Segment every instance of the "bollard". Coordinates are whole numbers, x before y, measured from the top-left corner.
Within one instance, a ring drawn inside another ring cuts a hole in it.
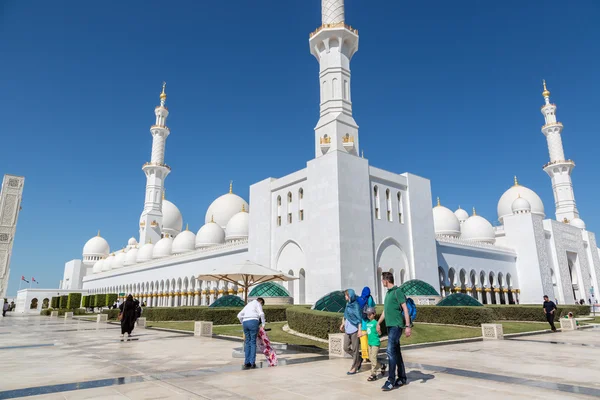
[[[344,351],[344,345],[345,333],[337,333],[335,334],[329,334],[329,357],[347,358],[351,357]]]
[[[137,327],[141,329],[145,329],[146,327],[146,319],[145,317],[141,317],[137,319]]]
[[[195,321],[194,330],[194,336],[199,337],[212,337],[213,322],[209,321]]]
[[[66,319],[72,319],[74,314],[73,312],[65,312],[64,317]]]
[[[483,339],[489,339],[502,340],[504,339],[503,334],[503,326],[500,324],[481,324],[482,331],[482,335]]]
[[[97,317],[97,323],[104,323],[108,322],[108,315],[106,314],[98,314]]]
[[[577,328],[576,320],[573,318],[560,318],[560,322],[561,328],[562,331],[571,330],[576,330]]]
[[[52,311],[50,316],[53,317],[58,317],[58,313],[59,315],[58,311]]]

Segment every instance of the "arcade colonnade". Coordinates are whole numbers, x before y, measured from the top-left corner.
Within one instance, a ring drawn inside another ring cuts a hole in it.
[[[510,273],[496,272],[483,270],[477,271],[473,269],[469,272],[464,269],[459,269],[458,274],[454,268],[450,268],[447,270],[440,266],[438,269],[439,275],[439,288],[441,296],[444,297],[454,293],[463,293],[473,297],[483,304],[519,304],[520,289],[514,287],[512,277]]]

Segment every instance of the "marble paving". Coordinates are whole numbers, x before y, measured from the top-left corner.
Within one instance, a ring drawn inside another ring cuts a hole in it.
[[[347,376],[348,359],[332,359],[310,350],[282,349],[280,367],[241,371],[241,360],[232,356],[233,350],[240,347],[240,342],[219,339],[195,338],[189,335],[148,329],[134,331],[134,341],[120,342],[118,326],[77,320],[68,320],[45,317],[10,317],[0,319],[0,399],[19,398],[44,399],[346,399],[367,399],[404,396],[421,399],[456,399],[471,395],[483,396],[488,399],[586,399],[600,396],[600,328],[523,337],[509,340],[477,342],[408,350],[403,353],[408,368],[409,384],[390,393],[380,392],[384,379],[367,383],[368,363],[358,375]]]

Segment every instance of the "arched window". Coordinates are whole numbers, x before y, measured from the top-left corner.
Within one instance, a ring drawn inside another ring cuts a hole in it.
[[[405,223],[404,222],[403,205],[402,199],[402,195],[401,192],[399,192],[397,193],[398,219],[401,224]]]
[[[374,186],[374,201],[375,213],[375,217],[376,219],[380,219],[381,218],[380,213],[380,207],[379,194],[379,190],[377,186]]]
[[[393,220],[392,215],[392,203],[389,189],[386,189],[386,196],[387,214],[387,218],[390,222]]]
[[[292,196],[291,192],[288,192],[287,197],[287,220],[288,224],[291,224],[292,222]]]
[[[303,221],[304,219],[303,200],[303,190],[301,187],[298,192],[298,209],[299,209],[298,213],[298,217],[299,221]]]
[[[277,226],[281,226],[281,196],[278,196],[277,199],[277,221],[276,219]]]

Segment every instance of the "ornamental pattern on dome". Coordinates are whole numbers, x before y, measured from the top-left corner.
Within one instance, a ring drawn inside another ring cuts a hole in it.
[[[439,302],[436,306],[483,306],[481,303],[472,297],[463,293],[455,293],[446,297]]]
[[[313,310],[333,312],[340,313],[344,311],[346,304],[345,295],[343,291],[334,291],[324,296],[315,303]]]
[[[249,295],[251,297],[290,297],[288,292],[282,285],[272,282],[265,282],[260,284],[253,288]]]
[[[244,301],[239,297],[234,295],[227,295],[217,299],[217,300],[212,303],[209,307],[244,307],[245,305]]]
[[[439,296],[439,293],[429,284],[423,281],[417,279],[413,279],[406,282],[400,286],[400,288],[406,296]]]

